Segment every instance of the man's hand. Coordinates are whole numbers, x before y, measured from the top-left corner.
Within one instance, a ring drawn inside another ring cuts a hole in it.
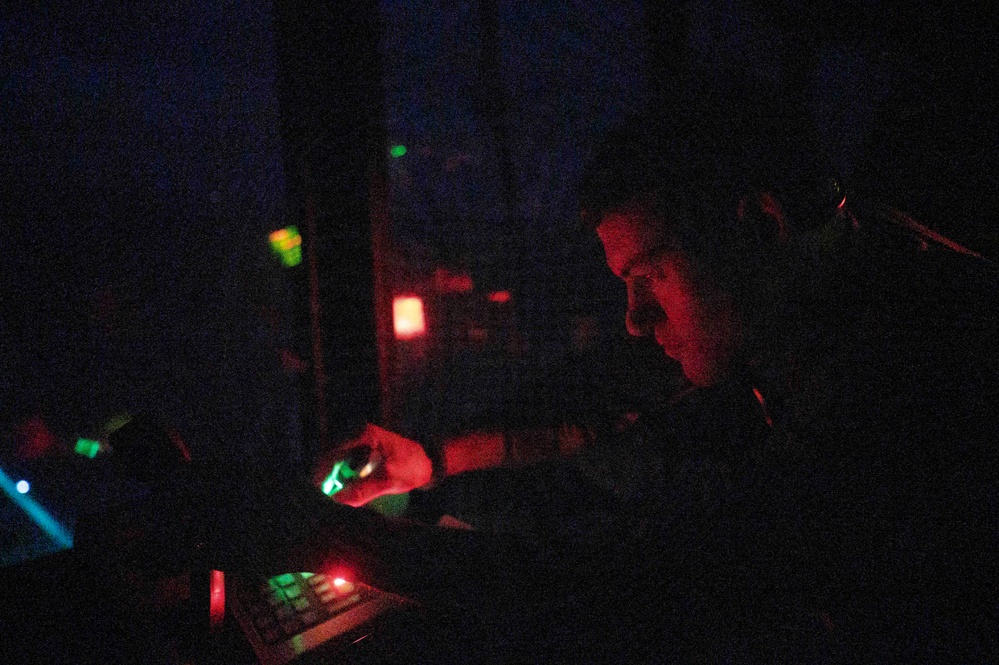
[[[345,482],[343,488],[331,496],[334,500],[355,507],[360,506],[382,495],[404,493],[429,483],[432,477],[432,463],[419,443],[369,423],[358,437],[323,455],[314,467],[312,482],[314,486],[321,488],[330,475],[337,463],[348,459],[352,453],[366,446],[370,448],[371,470]]]

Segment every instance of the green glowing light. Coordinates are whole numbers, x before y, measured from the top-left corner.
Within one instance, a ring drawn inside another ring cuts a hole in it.
[[[394,158],[399,158],[403,156],[407,153],[407,149],[405,145],[398,144],[392,146],[390,150],[390,155]]]
[[[401,494],[389,494],[378,497],[367,504],[367,507],[383,515],[390,516],[402,516],[408,508],[410,497],[409,493],[403,493]]]
[[[293,267],[299,265],[302,260],[301,247],[296,247],[281,254],[282,263],[287,267]]]
[[[322,486],[322,490],[325,495],[330,496],[343,489],[343,484],[337,477],[343,462],[337,462],[329,475],[325,480]]]
[[[344,482],[358,476],[345,461],[340,461],[335,464],[331,472],[322,485],[322,492],[328,496],[331,496],[344,488]]]
[[[271,586],[289,586],[295,583],[294,573],[287,573],[280,575],[276,576],[270,579],[269,582]]]
[[[302,259],[302,249],[301,251],[302,238],[296,226],[289,226],[273,232],[269,234],[269,242],[273,252],[278,255],[282,262],[287,267],[293,267],[299,265]]]
[[[79,438],[76,443],[75,448],[76,453],[92,459],[97,455],[100,449],[100,442],[93,440],[83,438]]]

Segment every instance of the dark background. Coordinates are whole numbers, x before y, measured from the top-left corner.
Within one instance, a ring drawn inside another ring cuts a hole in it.
[[[122,411],[154,413],[182,429],[196,455],[298,464],[319,438],[306,266],[284,270],[267,248],[267,233],[291,223],[307,229],[307,201],[314,205],[318,291],[323,309],[325,390],[332,436],[358,418],[377,418],[386,400],[400,406],[394,417],[405,426],[429,407],[408,403],[408,349],[393,343],[383,315],[391,293],[422,290],[437,267],[471,275],[478,299],[497,289],[513,293],[502,320],[472,321],[516,345],[461,366],[457,374],[474,386],[468,372],[547,372],[571,351],[580,317],[592,317],[597,341],[612,346],[622,335],[619,288],[602,265],[598,246],[577,227],[576,190],[582,165],[598,133],[632,111],[668,100],[680,75],[711,85],[747,79],[810,118],[848,186],[908,210],[924,223],[989,256],[997,255],[999,235],[994,224],[997,135],[990,93],[995,83],[995,37],[985,9],[905,10],[887,2],[769,3],[745,2],[501,2],[497,0],[359,3],[184,1],[119,8],[117,3],[88,1],[8,4],[0,16],[0,236],[2,280],[0,402],[5,460],[13,454],[17,425],[38,414],[67,446]],[[470,391],[466,400],[507,399],[502,391]],[[389,158],[389,147],[407,145],[405,157]]]

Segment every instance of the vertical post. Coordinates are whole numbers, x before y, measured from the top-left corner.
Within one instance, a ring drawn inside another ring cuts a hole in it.
[[[388,236],[383,185],[387,147],[379,45],[380,11],[377,0],[334,3],[323,0],[275,0],[273,4],[277,58],[277,87],[289,205],[305,229],[303,250],[307,258],[307,284],[302,287],[300,320],[309,322],[313,366],[306,378],[310,404],[303,412],[307,459],[317,452],[314,446],[324,446],[356,429],[360,423],[378,419],[385,390],[381,365],[387,357],[378,331],[382,293],[387,287],[386,271],[375,264],[383,260],[384,238]]]
[[[324,357],[322,327],[322,310],[320,296],[316,245],[317,239],[315,201],[313,193],[306,193],[305,208],[305,222],[306,236],[305,249],[308,273],[309,322],[312,347],[313,393],[316,411],[316,426],[320,450],[325,450],[329,443],[329,430],[326,397],[326,379]]]
[[[376,166],[369,172],[370,184],[371,237],[373,264],[373,283],[375,322],[375,334],[377,342],[381,422],[388,424],[393,423],[396,416],[394,412],[395,399],[391,376],[396,364],[396,353],[392,306],[394,278],[393,272],[394,256],[391,228],[388,206],[388,187],[383,169]]]

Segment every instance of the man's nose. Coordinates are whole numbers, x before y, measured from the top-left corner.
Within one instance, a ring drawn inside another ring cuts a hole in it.
[[[665,314],[645,285],[636,283],[628,285],[628,306],[626,314],[626,327],[629,333],[634,336],[649,336],[653,334],[655,325]]]

